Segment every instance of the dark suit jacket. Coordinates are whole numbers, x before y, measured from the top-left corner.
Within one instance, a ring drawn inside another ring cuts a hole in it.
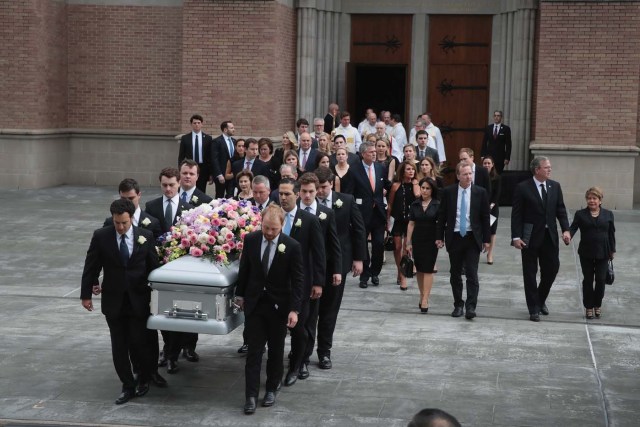
[[[491,181],[487,170],[483,167],[476,165],[475,170],[473,182],[474,185],[484,188],[488,194],[491,194]]]
[[[170,231],[170,228],[167,228],[164,221],[163,198],[162,196],[146,203],[145,208],[145,212],[154,217],[159,221],[162,232],[163,233]],[[181,215],[182,211],[192,209],[194,206],[184,203],[180,201],[175,215],[173,221],[173,225],[175,225],[177,217]]]
[[[340,122],[338,116],[334,117],[330,114],[328,112],[324,119],[324,132],[330,134],[333,130],[339,126]]]
[[[559,183],[548,179],[546,183],[547,197],[547,206],[545,211],[543,202],[532,177],[519,183],[514,190],[511,219],[511,238],[523,238],[524,224],[532,224],[532,233],[528,248],[537,248],[542,245],[545,233],[549,233],[553,243],[557,246],[559,242],[556,219],[560,222],[562,232],[569,230],[569,225],[566,208],[563,199],[562,191]]]
[[[246,235],[244,239],[244,246],[239,268],[238,283],[235,291],[236,295],[244,298],[244,311],[246,316],[250,316],[264,292],[278,308],[278,312],[285,318],[290,311],[300,312],[303,298],[303,274],[302,253],[300,244],[282,232],[278,238],[275,248],[275,253],[267,275],[264,274],[261,259],[261,248],[263,236],[262,231],[256,231]],[[279,245],[284,245],[284,253],[278,249]]]
[[[347,163],[350,165],[361,161],[360,157],[356,154],[355,153],[347,152]],[[329,156],[330,158],[330,166],[336,167],[334,166],[338,163],[337,162],[336,154],[334,153]]]
[[[195,207],[199,206],[203,204],[209,203],[214,199],[208,195],[200,190],[196,188],[195,189],[191,198],[188,203],[193,206]],[[182,191],[181,189],[180,192]]]
[[[383,190],[390,188],[390,184],[385,173],[382,165],[374,162],[376,184],[375,191],[372,190],[367,172],[361,162],[352,164],[349,170],[352,172],[352,177],[355,183],[354,197],[362,214],[365,225],[368,227],[373,217],[377,216],[382,223],[386,223],[386,213],[383,195]],[[360,199],[363,203],[358,203]]]
[[[488,195],[485,189],[476,185],[471,185],[470,202],[470,219],[472,232],[479,249],[482,250],[484,243],[489,243],[491,238],[489,212],[489,206]],[[444,188],[440,204],[440,208],[438,212],[438,219],[436,229],[437,240],[445,240],[447,251],[455,251],[457,248],[451,245],[456,244],[453,238],[457,212],[458,184],[454,184]]]
[[[86,257],[81,283],[81,299],[92,299],[92,286],[98,282],[99,274],[103,270],[102,294],[101,307],[103,315],[113,317],[126,314],[142,318],[148,317],[151,291],[147,281],[148,276],[151,271],[159,266],[159,260],[155,249],[153,236],[151,232],[137,227],[133,227],[134,246],[128,262],[125,267],[120,258],[118,245],[116,239],[116,231],[114,226],[107,226],[95,231],[92,238]],[[123,296],[127,293],[133,313],[122,313]],[[145,242],[141,244],[138,240],[141,236],[145,238]]]
[[[510,127],[503,124],[500,125],[500,129],[496,138],[494,139],[493,134],[494,124],[490,124],[485,129],[484,135],[482,140],[481,157],[485,157],[489,155],[493,157],[496,167],[500,171],[502,171],[504,164],[504,160],[510,160],[510,156],[512,147],[511,134]]]
[[[340,243],[342,259],[342,274],[345,275],[351,270],[353,260],[364,261],[367,256],[367,245],[365,228],[362,216],[353,196],[333,191],[331,196],[332,204],[332,210],[334,210],[338,236]],[[340,207],[335,203],[340,200]]]
[[[162,230],[159,221],[154,217],[150,215],[144,211],[141,210],[139,220],[138,227],[151,231],[155,239],[156,239],[162,234]],[[113,217],[107,217],[103,223],[103,227],[113,226]],[[149,219],[148,224],[144,224],[146,219]]]
[[[425,151],[425,156],[420,156],[420,148],[416,147],[417,154],[417,158],[420,162],[424,157],[428,157],[432,158],[436,165],[437,167],[440,163],[440,161],[439,157],[438,152],[437,150],[427,146],[424,151]]]
[[[211,161],[213,172],[212,174],[214,178],[220,175],[224,175],[226,169],[227,161],[230,161],[228,146],[223,135],[221,135],[212,140],[212,148],[211,152],[212,156]],[[235,143],[235,140],[232,136],[231,140]]]
[[[326,254],[324,240],[319,219],[315,216],[298,208],[291,229],[290,236],[301,244],[303,256],[304,286],[303,300],[308,300],[310,296],[312,286],[324,286],[326,271]],[[300,219],[300,226],[295,225]]]
[[[202,144],[202,158],[199,163],[206,165],[207,169],[206,173],[210,176],[212,166],[211,161],[213,140],[211,136],[202,132],[202,141],[199,142]],[[178,159],[178,164],[186,158],[190,159],[194,159],[193,148],[193,132],[189,132],[181,137]]]
[[[258,175],[262,175],[268,178],[270,177],[270,172],[268,166],[262,161],[257,158],[253,161],[251,172],[253,173],[254,177]],[[237,187],[235,176],[244,169],[245,169],[246,159],[242,159],[232,162],[232,170],[234,177],[234,187]]]
[[[325,244],[326,264],[326,279],[327,283],[332,282],[331,277],[334,274],[342,274],[342,265],[341,260],[342,256],[340,243],[338,237],[337,231],[336,218],[333,210],[320,204],[320,202],[317,202],[316,217],[319,219]],[[298,209],[300,209],[301,203],[299,198],[298,201]],[[324,220],[323,218],[322,213],[324,213]]]
[[[581,236],[578,251],[578,255],[592,259],[608,259],[611,253],[616,251],[614,216],[612,211],[602,208],[597,218],[592,218],[588,207],[575,212],[574,218],[570,227],[570,231],[572,238],[579,229]]]
[[[266,208],[269,204],[274,203],[279,204],[274,200],[273,200],[271,196],[270,197],[264,205],[262,209]],[[253,197],[250,198],[246,200],[250,202],[252,203],[252,204],[257,206],[258,204]]]
[[[310,148],[309,152],[305,166],[305,172],[311,172],[315,169],[315,165],[316,157],[318,150],[313,148]],[[302,163],[302,150],[298,148],[297,152],[299,156],[299,164],[301,167]]]

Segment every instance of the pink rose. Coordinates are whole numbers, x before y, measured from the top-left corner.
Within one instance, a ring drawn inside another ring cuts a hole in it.
[[[242,250],[243,248],[243,242],[238,242],[236,246],[238,250]]]
[[[218,218],[214,218],[213,220],[212,218],[211,224],[216,227],[220,225],[220,220]]]
[[[180,245],[183,248],[188,248],[190,245],[190,241],[187,239],[182,237]]]
[[[227,244],[230,250],[234,249],[235,247],[236,249],[236,243],[233,241],[229,241]]]
[[[230,232],[226,234],[225,237],[228,240],[232,240],[234,236],[233,233]]]
[[[203,255],[203,251],[200,249],[196,247],[191,247],[189,252],[190,254],[191,255],[195,257],[200,257]]]
[[[216,242],[216,237],[212,235],[209,235],[208,238],[208,244],[214,245]]]

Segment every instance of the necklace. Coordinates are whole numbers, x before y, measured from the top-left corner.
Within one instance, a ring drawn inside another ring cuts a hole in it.
[[[596,211],[590,211],[592,217],[598,217],[600,212],[600,211],[599,207]]]

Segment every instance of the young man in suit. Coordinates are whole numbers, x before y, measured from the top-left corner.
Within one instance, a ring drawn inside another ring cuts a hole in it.
[[[132,217],[132,222],[134,226],[143,228],[151,231],[156,240],[162,233],[159,221],[156,218],[141,210],[139,205],[141,196],[142,194],[138,182],[134,179],[130,178],[126,178],[120,182],[118,188],[120,198],[130,200],[134,205],[135,211]],[[113,225],[113,217],[111,216],[106,218],[103,224],[103,227]]]
[[[279,188],[280,205],[285,212],[285,220],[283,228],[283,233],[290,236],[300,243],[303,255],[304,286],[302,302],[297,325],[291,329],[291,349],[289,369],[286,375],[284,385],[289,386],[293,385],[297,380],[306,349],[308,336],[305,326],[309,311],[310,299],[316,299],[321,297],[325,280],[326,256],[324,240],[319,219],[314,215],[298,207],[296,202],[299,194],[299,184],[295,181],[288,179],[282,179]]]
[[[355,162],[352,166],[355,185],[354,197],[362,215],[366,230],[366,234],[371,236],[371,255],[367,254],[359,284],[360,288],[367,288],[370,277],[374,287],[379,285],[379,275],[382,268],[384,249],[384,234],[386,223],[386,210],[384,202],[384,189],[389,190],[390,184],[383,172],[382,165],[375,162],[375,145],[369,142],[365,142],[360,145],[361,162]]]
[[[476,308],[479,289],[478,272],[478,266],[480,253],[488,249],[491,237],[489,216],[490,218],[489,197],[485,189],[472,183],[472,173],[471,166],[465,162],[460,162],[456,167],[456,173],[459,183],[446,187],[443,191],[438,217],[436,232],[436,245],[440,248],[444,247],[445,242],[451,265],[450,279],[454,300],[454,308],[451,317],[459,317],[465,314],[466,319],[470,320],[476,317]],[[465,302],[462,298],[463,291],[462,270],[464,266],[465,271],[467,290],[467,299],[465,308]]]
[[[525,295],[531,321],[540,322],[539,314],[549,315],[546,300],[559,269],[559,242],[556,219],[560,224],[563,242],[568,245],[570,241],[569,222],[561,188],[559,183],[550,179],[551,171],[551,162],[546,156],[536,156],[529,165],[534,177],[518,184],[514,190],[511,221],[511,233],[513,246],[521,251]],[[540,284],[536,279],[538,264],[540,268]]]
[[[194,160],[186,159],[181,162],[179,171],[180,173],[180,182],[179,194],[181,202],[189,204],[195,207],[199,206],[202,204],[210,203],[213,199],[195,186],[199,178],[199,166]]]
[[[317,324],[317,352],[320,369],[332,369],[331,354],[333,336],[342,299],[347,275],[350,271],[355,278],[362,273],[363,262],[366,258],[367,250],[366,234],[363,219],[352,195],[332,191],[334,176],[330,169],[325,167],[319,167],[315,172],[319,182],[317,196],[320,206],[325,206],[332,210],[335,214],[337,229],[341,252],[341,281],[337,284],[333,282],[333,277],[328,276],[319,302]]]
[[[169,167],[162,170],[159,175],[160,184],[163,196],[148,202],[145,206],[145,210],[148,214],[157,218],[160,222],[161,228],[163,233],[169,232],[184,209],[185,210],[193,209],[193,206],[180,200],[179,193],[179,183],[180,175],[178,169]],[[189,334],[167,331],[161,331],[164,342],[163,350],[158,360],[158,366],[168,366],[167,372],[171,374],[178,372],[178,367],[177,360],[184,341]]]
[[[207,183],[212,183],[214,170],[212,166],[212,148],[213,140],[211,136],[201,131],[203,123],[203,117],[195,113],[190,119],[192,130],[193,131],[182,136],[179,150],[178,165],[185,159],[193,159],[199,167],[200,171],[200,176],[196,185],[200,191],[206,192]]]
[[[303,298],[303,270],[301,245],[294,239],[282,232],[284,213],[282,209],[275,205],[270,205],[263,211],[261,231],[256,231],[245,235],[243,253],[240,260],[238,280],[236,291],[236,303],[245,313],[245,327],[248,343],[248,353],[245,366],[245,390],[246,400],[244,408],[245,414],[253,414],[256,409],[256,402],[260,385],[260,373],[264,346],[268,343],[268,351],[266,391],[262,405],[266,407],[273,406],[283,374],[283,357],[287,328],[293,328],[298,324]]]
[[[223,198],[227,194],[231,194],[232,190],[233,180],[227,182],[224,177],[228,162],[233,158],[235,151],[235,140],[233,137],[235,130],[234,124],[230,121],[223,121],[220,126],[221,131],[221,135],[214,139],[212,143],[212,158],[211,162],[214,169],[213,175],[216,191],[216,198]]]
[[[149,348],[146,324],[149,315],[150,291],[147,280],[149,273],[159,265],[158,257],[155,249],[153,236],[150,231],[133,226],[131,220],[135,210],[134,203],[125,199],[117,199],[110,206],[113,225],[98,229],[94,233],[86,256],[81,284],[81,296],[82,306],[89,311],[93,311],[92,290],[102,270],[104,274],[101,307],[110,331],[114,366],[122,384],[122,392],[114,403],[123,404],[135,396],[144,396],[148,391],[154,362]],[[139,363],[139,374],[137,386],[134,379],[129,358],[131,353]]]
[[[494,160],[495,168],[500,175],[505,167],[509,164],[512,146],[510,127],[502,124],[503,115],[502,111],[496,110],[493,115],[494,123],[487,126],[485,130],[482,142],[481,157],[491,156]]]
[[[338,286],[342,281],[342,256],[340,243],[337,232],[336,219],[333,210],[319,203],[316,199],[319,183],[318,177],[314,173],[307,172],[299,178],[300,188],[299,208],[314,215],[320,220],[326,253],[326,263],[324,288]],[[309,375],[308,367],[315,344],[320,297],[309,301],[309,313],[305,326],[308,338],[303,360],[299,372],[298,379],[306,379]]]
[[[254,176],[262,175],[268,177],[269,175],[269,169],[265,163],[258,158],[259,150],[258,141],[252,138],[248,138],[245,142],[246,151],[244,159],[239,159],[232,164],[232,172],[234,177],[242,170],[250,170]],[[234,178],[232,187],[236,188],[237,184]]]
[[[488,172],[485,168],[477,166],[474,161],[474,151],[470,148],[463,147],[459,151],[459,161],[463,162],[471,167],[472,171],[472,184],[482,187],[486,190],[489,195],[491,194],[491,183],[490,178]]]
[[[438,153],[436,149],[428,146],[429,134],[424,130],[419,130],[416,134],[416,139],[417,145],[416,149],[417,153],[417,160],[420,161],[426,157],[430,157],[438,167],[440,165],[440,161]]]

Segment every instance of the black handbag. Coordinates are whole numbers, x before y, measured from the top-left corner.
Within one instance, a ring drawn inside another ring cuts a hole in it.
[[[609,258],[607,271],[605,279],[605,284],[610,285],[612,285],[614,281],[615,277],[613,263],[611,259],[610,260]]]
[[[395,246],[392,235],[388,235],[385,239],[384,244],[384,250],[387,251],[393,251],[395,247]]]
[[[404,255],[401,260],[400,263],[400,269],[402,274],[407,278],[412,278],[414,275],[414,262],[412,258],[408,255]]]

